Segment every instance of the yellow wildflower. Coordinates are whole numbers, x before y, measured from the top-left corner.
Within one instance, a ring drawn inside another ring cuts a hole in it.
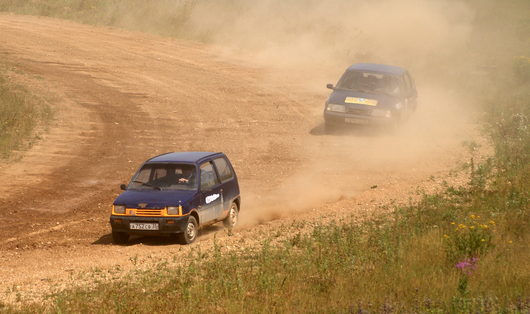
[[[485,242],[485,239],[481,239],[481,242]]]
[[[460,229],[465,229],[467,226],[463,224],[459,224],[458,227]]]
[[[492,225],[495,225],[495,221],[491,220],[488,222]]]
[[[446,234],[444,234],[443,236],[444,238],[448,238],[450,237]]]
[[[474,226],[470,226],[469,229],[474,229],[475,227]]]
[[[511,244],[514,242],[511,240],[509,240],[508,243]]]
[[[488,229],[490,227],[488,225],[484,224],[480,226],[484,229]]]
[[[456,223],[455,222],[451,222],[451,225],[455,225]]]
[[[476,217],[476,216],[472,214],[473,215],[470,215],[471,220],[472,219],[475,219]]]

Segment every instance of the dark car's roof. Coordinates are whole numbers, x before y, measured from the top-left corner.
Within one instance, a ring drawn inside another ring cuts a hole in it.
[[[194,163],[200,160],[209,156],[215,155],[221,153],[209,152],[171,152],[173,153],[168,153],[157,156],[150,159],[146,161],[146,163],[169,162],[185,162]]]
[[[405,69],[401,67],[388,65],[379,64],[365,63],[359,63],[357,64],[352,65],[346,70],[349,71],[366,71],[375,72],[386,73],[396,75],[400,75],[407,71]]]

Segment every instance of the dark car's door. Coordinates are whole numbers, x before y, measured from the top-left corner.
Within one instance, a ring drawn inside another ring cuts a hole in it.
[[[213,160],[216,169],[218,174],[221,181],[221,192],[223,196],[223,206],[222,210],[217,213],[216,212],[217,218],[223,218],[226,216],[227,212],[230,207],[231,203],[239,194],[239,189],[235,174],[231,166],[228,161],[225,157],[220,157]]]
[[[223,196],[221,184],[212,162],[208,161],[200,165],[200,181],[201,205],[198,210],[201,224],[209,222],[217,218],[217,213],[223,210]]]
[[[410,111],[414,111],[416,109],[417,103],[417,93],[416,89],[415,84],[408,72],[407,71],[404,75],[404,79],[406,88],[405,100],[408,107]]]

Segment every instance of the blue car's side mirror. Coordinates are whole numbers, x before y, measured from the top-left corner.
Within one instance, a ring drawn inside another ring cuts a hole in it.
[[[126,190],[127,188],[128,187],[124,184],[121,184],[120,187],[121,190]]]
[[[329,89],[334,89],[334,88],[333,84],[330,83],[325,86]]]

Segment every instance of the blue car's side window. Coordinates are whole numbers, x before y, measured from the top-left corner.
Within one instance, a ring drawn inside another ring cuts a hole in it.
[[[216,167],[219,174],[220,178],[223,183],[230,180],[234,177],[232,171],[230,167],[225,159],[221,157],[214,160],[214,163]]]
[[[207,163],[203,163],[200,167],[201,190],[208,190],[219,184],[219,181],[216,174],[212,164],[209,162],[205,162]]]

